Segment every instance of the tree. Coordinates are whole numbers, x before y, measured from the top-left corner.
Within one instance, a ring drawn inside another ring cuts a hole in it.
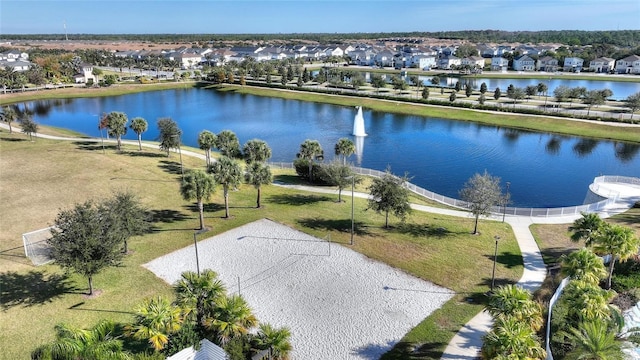
[[[602,321],[589,321],[581,323],[578,327],[569,328],[568,339],[575,347],[563,358],[569,360],[622,360],[624,357],[621,350],[621,344],[615,339],[615,333],[609,330],[606,322]]]
[[[100,69],[96,67],[94,67],[92,71],[92,76],[93,74],[96,80],[96,85],[99,84],[100,80],[99,81],[99,76],[103,74],[103,71]]]
[[[595,254],[588,248],[583,248],[561,257],[561,272],[564,276],[568,276],[575,280],[580,280],[597,285],[601,280],[607,276],[607,272],[602,259]]]
[[[640,245],[640,238],[636,237],[633,229],[615,224],[606,223],[595,233],[594,246],[594,252],[601,255],[610,255],[609,264],[609,268],[607,280],[607,289],[611,289],[611,281],[616,260],[624,262],[638,253]]]
[[[378,94],[381,88],[385,87],[386,83],[385,81],[380,74],[374,73],[373,75],[372,73],[370,80],[371,86],[375,88],[377,92]]]
[[[481,94],[485,94],[487,91],[488,90],[487,85],[485,82],[482,82],[480,88],[480,92]]]
[[[120,339],[118,326],[115,322],[108,320],[103,320],[88,330],[73,327],[66,324],[59,324],[55,326],[56,335],[56,339],[51,343],[43,345],[35,349],[31,355],[31,359],[38,360],[55,360],[72,359],[95,360],[103,359],[118,360],[127,360],[131,358],[129,354],[123,351],[123,343]]]
[[[33,120],[31,115],[30,114],[26,114],[24,115],[23,115],[20,121],[21,122],[22,132],[29,135],[30,140],[32,140],[32,135],[37,133],[39,127],[37,123]]]
[[[224,296],[217,299],[213,316],[204,320],[205,327],[215,331],[218,339],[222,345],[227,343],[233,338],[247,334],[250,329],[256,326],[258,322],[247,302],[239,295],[232,295],[230,296]]]
[[[452,92],[449,97],[449,101],[452,102],[454,102],[456,99],[456,92]]]
[[[548,87],[545,83],[540,82],[542,83],[538,83],[536,87],[537,92],[539,95],[544,94],[546,98],[547,95]]]
[[[485,105],[484,104],[486,100],[486,98],[484,94],[481,94],[478,99],[478,103],[481,105]]]
[[[161,350],[168,344],[170,335],[180,330],[182,323],[181,309],[173,305],[165,298],[159,296],[154,298],[148,299],[134,309],[135,314],[133,323],[125,328],[129,335],[138,340],[147,340],[156,352]]]
[[[539,303],[535,302],[532,298],[531,292],[519,286],[510,284],[504,286],[498,287],[490,296],[486,309],[495,319],[501,319],[512,318],[516,320],[528,323],[535,332],[541,328],[544,322],[542,308]]]
[[[240,146],[239,141],[236,134],[229,130],[222,130],[218,135],[216,141],[216,148],[218,148],[223,156],[233,158],[237,157],[240,153]]]
[[[467,206],[475,217],[475,222],[473,234],[477,234],[478,220],[481,215],[489,215],[492,207],[496,206],[502,203],[504,197],[501,192],[500,185],[500,178],[491,176],[485,169],[485,173],[481,175],[477,173],[465,183],[464,188],[460,192],[461,199],[467,202]]]
[[[533,97],[538,91],[538,86],[534,85],[527,85],[525,89],[525,93],[527,97],[527,99],[530,99],[532,95]]]
[[[213,177],[202,170],[197,169],[195,170],[188,170],[183,178],[180,189],[180,192],[183,198],[188,201],[192,200],[196,200],[199,213],[200,229],[204,229],[204,212],[203,201],[208,200],[210,196],[215,190],[215,182]]]
[[[639,109],[640,109],[640,92],[638,92],[628,96],[625,100],[625,102],[631,113],[631,120],[633,119],[634,113],[635,112]]]
[[[422,99],[427,100],[429,97],[429,89],[428,87],[424,87],[422,93]]]
[[[591,90],[586,92],[582,100],[583,104],[587,104],[588,108],[587,117],[589,116],[590,110],[592,106],[599,106],[604,104],[606,99],[603,94],[602,91],[596,90]]]
[[[297,158],[302,159],[308,160],[309,164],[308,166],[309,176],[310,181],[313,182],[312,172],[314,161],[324,158],[324,153],[322,148],[320,144],[317,140],[311,140],[307,139],[300,145],[300,149],[296,156]]]
[[[269,166],[263,163],[259,162],[253,162],[248,165],[246,170],[245,177],[246,182],[254,186],[257,190],[257,194],[256,207],[259,208],[261,207],[261,186],[270,184],[273,179]]]
[[[355,145],[351,139],[347,138],[340,138],[334,147],[335,155],[341,157],[343,165],[346,165],[346,161],[347,157],[355,153],[356,151]]]
[[[493,96],[495,100],[499,100],[501,96],[501,91],[499,87],[497,87],[494,92],[494,96]]]
[[[388,223],[389,213],[392,213],[403,221],[411,211],[408,196],[408,191],[404,186],[409,180],[407,173],[402,177],[398,177],[392,174],[390,167],[387,167],[384,175],[379,178],[374,178],[371,184],[368,188],[370,195],[368,202],[368,209],[372,209],[377,213],[385,213],[385,228],[388,228]]]
[[[411,82],[416,88],[416,94],[419,94],[420,92],[420,87],[424,86],[422,80],[420,80],[419,76],[415,75],[412,75],[408,77]]]
[[[492,330],[484,336],[483,340],[482,351],[483,358],[488,359],[514,359],[531,360],[535,359],[542,360],[546,358],[546,352],[542,347],[538,338],[534,330],[525,322],[512,318],[504,318],[496,321]]]
[[[338,202],[341,202],[341,193],[343,189],[352,184],[352,177],[356,175],[349,166],[343,164],[338,161],[333,161],[323,166],[322,177],[324,181],[328,184],[332,186],[337,186],[339,191],[338,194]],[[357,178],[353,179],[355,183],[359,183],[361,179]]]
[[[461,89],[461,81],[457,81],[455,84],[454,89],[456,93],[460,91]]]
[[[217,137],[212,131],[204,130],[199,133],[198,138],[198,145],[200,149],[205,151],[205,158],[206,164],[208,167],[211,163],[211,148],[216,145]]]
[[[478,55],[478,51],[476,47],[469,43],[467,44],[462,44],[457,48],[455,52],[455,56],[459,58],[465,58]]]
[[[465,93],[466,97],[470,97],[472,95],[473,91],[472,87],[470,85],[466,85],[468,86],[465,86]]]
[[[16,110],[13,106],[7,105],[3,106],[2,107],[2,114],[0,114],[0,120],[3,122],[7,123],[9,127],[9,132],[12,133],[12,128],[11,123],[17,120],[18,118],[18,114]]]
[[[114,111],[109,113],[106,120],[107,122],[107,130],[109,135],[116,137],[117,143],[117,148],[119,152],[121,149],[121,136],[126,134],[127,129],[126,124],[128,121],[126,114],[122,112],[118,112]]]
[[[440,84],[440,78],[439,76],[435,76],[430,79],[431,84],[435,86],[439,86]]]
[[[393,76],[392,81],[392,85],[394,89],[399,91],[399,92],[407,89],[408,85],[405,80],[398,76]]]
[[[557,102],[562,102],[568,98],[570,97],[571,92],[571,88],[565,85],[561,85],[555,88],[553,93],[555,98]]]
[[[571,226],[567,229],[572,232],[571,239],[573,242],[577,242],[583,239],[585,240],[585,246],[589,247],[592,246],[595,239],[595,235],[598,230],[604,225],[604,222],[597,213],[591,213],[581,212],[582,217],[575,220]]]
[[[271,149],[265,141],[258,139],[253,139],[246,142],[242,150],[243,157],[246,163],[249,164],[256,162],[266,162],[272,155]]]
[[[73,209],[60,211],[54,222],[54,226],[51,231],[52,237],[47,241],[51,248],[53,258],[58,265],[72,270],[87,278],[89,286],[89,295],[93,295],[92,277],[108,266],[118,265],[123,256],[121,249],[122,236],[116,226],[118,220],[117,215],[107,207],[87,200],[84,204],[76,204]]]
[[[260,350],[270,350],[270,358],[277,360],[288,360],[292,347],[290,340],[291,336],[291,332],[287,327],[275,328],[269,324],[263,323],[259,325],[259,329],[254,341],[256,348]]]
[[[104,207],[111,210],[116,218],[116,222],[112,225],[117,229],[117,233],[122,237],[121,240],[123,244],[123,253],[128,253],[128,239],[133,236],[137,236],[142,235],[149,230],[150,226],[147,215],[148,211],[141,204],[134,194],[128,191],[119,191],[114,194],[112,198],[108,199],[104,202]]]
[[[139,151],[143,150],[142,149],[141,142],[141,134],[147,130],[148,128],[148,124],[146,120],[144,118],[140,117],[136,117],[131,120],[130,128],[137,134],[139,146]]]
[[[243,175],[240,166],[232,159],[226,156],[222,156],[216,162],[209,166],[208,171],[213,174],[214,181],[223,186],[225,205],[225,218],[229,218],[228,194],[230,189],[236,189],[238,185],[242,182]]]
[[[222,281],[218,279],[217,273],[210,269],[205,269],[200,275],[190,271],[181,273],[181,279],[176,282],[173,287],[176,295],[176,304],[181,308],[185,318],[194,321],[198,330],[204,326],[205,318],[212,316],[217,300],[225,296],[226,289]]]
[[[160,143],[160,149],[166,152],[168,158],[172,148],[178,148],[180,145],[180,136],[182,135],[182,131],[178,127],[177,123],[167,116],[166,118],[160,118],[157,123],[159,131],[158,139]]]

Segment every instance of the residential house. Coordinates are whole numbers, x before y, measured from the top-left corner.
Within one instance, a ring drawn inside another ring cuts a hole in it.
[[[501,45],[502,46],[498,46],[496,50],[496,55],[500,56],[504,56],[502,55],[513,53],[513,49],[511,46],[507,46]]]
[[[28,61],[29,57],[28,53],[19,50],[13,49],[8,51],[0,53],[0,60],[9,61],[7,62],[20,61]]]
[[[394,60],[395,53],[387,49],[388,50],[383,50],[379,52],[375,55],[375,64],[379,66],[384,67],[394,66]]]
[[[640,56],[636,55],[632,55],[616,61],[615,69],[616,73],[621,74],[640,74]]]
[[[369,66],[374,64],[375,58],[375,53],[370,50],[363,50],[354,50],[349,53],[350,61],[351,64],[363,66]]]
[[[93,75],[94,66],[90,64],[86,63],[82,63],[80,69],[80,73],[74,75],[74,82],[77,83],[85,83],[85,84],[89,82],[89,80],[95,84],[97,84],[97,79],[95,75]]]
[[[544,56],[540,58],[539,58],[536,63],[536,68],[538,71],[551,72],[556,72],[558,69],[558,60],[550,56]]]
[[[529,56],[527,55],[522,55],[518,57],[513,59],[513,70],[518,71],[534,71],[535,69],[535,60]]]
[[[484,58],[492,58],[497,55],[497,49],[493,47],[483,44],[477,45],[477,49],[480,55]]]
[[[199,349],[196,350],[193,346],[184,349],[167,358],[167,360],[229,360],[229,355],[225,351],[225,350],[210,341],[206,339],[201,340]]]
[[[181,69],[192,69],[199,65],[203,60],[203,58],[200,54],[190,53],[182,53],[184,54],[179,54],[176,59],[180,64]]]
[[[598,73],[608,73],[614,70],[615,64],[615,59],[611,58],[604,57],[600,57],[590,61],[589,66],[589,70]]]
[[[568,57],[564,58],[563,71],[568,72],[580,72],[582,71],[583,63],[584,60],[580,58],[576,57]]]
[[[461,65],[463,66],[467,66],[471,69],[482,69],[484,68],[485,60],[483,57],[477,56],[472,56],[461,59]]]
[[[452,55],[444,55],[437,60],[437,65],[439,69],[451,69],[453,68],[461,65],[461,59]]]
[[[22,60],[0,60],[0,68],[5,69],[11,68],[15,71],[20,72],[26,71],[30,69],[32,65],[32,63],[28,61]]]
[[[409,67],[416,67],[423,70],[429,70],[437,66],[436,56],[419,55],[415,55],[417,56],[412,56],[409,60]]]
[[[507,71],[509,62],[508,59],[502,57],[496,56],[491,59],[491,71],[498,71],[505,72]]]

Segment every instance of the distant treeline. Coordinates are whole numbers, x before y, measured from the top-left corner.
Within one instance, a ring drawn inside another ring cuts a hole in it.
[[[321,44],[333,44],[360,39],[394,39],[407,40],[427,37],[448,40],[466,40],[476,43],[509,43],[513,42],[538,44],[543,43],[559,43],[574,46],[580,46],[598,44],[607,44],[622,47],[635,47],[640,46],[640,30],[594,31],[565,30],[559,31],[517,31],[479,30],[475,31],[412,32],[378,33],[305,33],[277,34],[67,34],[2,34],[0,38],[7,40],[65,40],[66,36],[70,40],[123,41],[145,41],[153,43],[180,42],[194,42],[192,43],[229,41],[236,42],[261,41],[267,42],[279,40],[289,43],[295,43],[300,40],[315,41]]]

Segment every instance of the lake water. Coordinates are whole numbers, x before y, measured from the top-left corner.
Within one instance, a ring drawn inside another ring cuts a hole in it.
[[[582,204],[590,184],[599,174],[612,175],[640,176],[640,144],[635,144],[529,132],[443,119],[382,113],[364,109],[365,129],[369,136],[363,138],[361,155],[350,159],[357,165],[382,171],[389,165],[393,173],[400,175],[408,172],[414,183],[429,190],[458,199],[458,192],[473,174],[487,171],[509,183],[514,207],[556,207]],[[324,149],[327,160],[332,159],[334,145],[340,137],[351,137],[356,108],[197,89],[183,89],[148,92],[112,97],[65,100],[29,103],[37,112],[34,119],[41,124],[68,128],[96,137],[100,136],[97,126],[99,115],[105,112],[124,111],[130,119],[140,116],[149,121],[149,129],[142,138],[154,141],[157,137],[157,118],[172,117],[183,131],[182,143],[197,147],[197,134],[205,128],[216,133],[226,129],[235,132],[242,144],[253,138],[263,139],[271,146],[273,154],[272,161],[293,161],[301,143],[308,138],[318,140]],[[125,139],[136,139],[135,133],[128,131]]]

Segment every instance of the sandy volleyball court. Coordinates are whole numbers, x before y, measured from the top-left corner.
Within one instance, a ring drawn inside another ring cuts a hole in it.
[[[231,293],[237,292],[239,278],[241,294],[250,304],[259,320],[277,326],[288,326],[292,331],[293,359],[376,359],[391,348],[408,331],[453,296],[451,291],[414,277],[379,262],[371,260],[347,247],[329,243],[280,224],[264,219],[229,231],[198,243],[200,269],[210,268],[216,271]],[[190,246],[153,260],[144,266],[169,283],[174,283],[183,271],[196,270],[194,246]]]

